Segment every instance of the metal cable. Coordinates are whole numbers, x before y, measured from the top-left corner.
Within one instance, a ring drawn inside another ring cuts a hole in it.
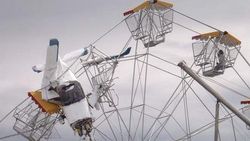
[[[235,130],[237,129],[235,128],[232,115],[229,115],[231,119],[231,122],[233,130],[234,140],[237,141],[236,134]],[[226,114],[230,114],[230,113],[223,104],[221,104],[222,108],[228,113]]]
[[[181,79],[181,76],[179,76],[176,74],[170,72],[164,69],[163,69],[151,64],[138,59],[138,62],[141,62],[146,64],[153,68],[154,68],[161,71],[169,74],[176,77]]]
[[[222,31],[212,26],[198,20],[187,15],[176,10],[172,9],[173,11],[181,15],[194,21],[201,24],[206,26],[217,31],[223,32]]]
[[[183,81],[182,87],[184,96],[183,98],[184,108],[184,112],[185,118],[186,128],[187,134],[190,134],[190,120],[189,113],[188,104],[187,93],[186,88],[187,90],[185,82],[187,81]],[[184,77],[185,75],[184,70],[181,70],[181,75],[183,79],[185,79]],[[188,136],[188,141],[191,141],[192,140],[190,136]]]
[[[173,101],[171,103],[172,98],[174,100],[176,99],[174,97],[177,92],[177,91],[181,85],[183,80],[181,80],[177,87],[172,94],[165,104],[162,110],[157,117],[158,119],[166,109],[170,106]],[[156,120],[155,120],[152,125],[151,125],[149,129],[144,137],[144,139],[147,137],[152,128],[156,123]],[[194,62],[191,66],[191,68],[192,68],[195,63]],[[178,93],[176,97],[179,96],[180,92],[179,94]],[[187,75],[186,73],[185,78]]]
[[[235,71],[238,76],[243,82],[247,87],[250,91],[250,87],[247,83],[242,77],[237,70],[233,67],[232,67],[234,71]]]
[[[149,55],[162,61],[170,64],[176,67],[178,66],[178,65],[169,61],[155,55],[151,53],[149,53]]]
[[[197,31],[183,25],[173,21],[173,23],[185,29],[198,34],[202,34],[201,33]]]
[[[136,83],[136,87],[134,93],[132,104],[134,103],[138,89],[139,89],[139,85],[140,86],[142,94],[143,96],[143,90],[144,92],[143,88],[141,78],[142,80],[141,76],[142,78],[143,71],[146,64],[144,63],[146,59],[147,58],[146,53],[145,53],[143,61],[141,66],[140,68],[139,63],[134,62],[137,64],[138,74],[139,77]],[[135,133],[133,137],[133,141],[135,139],[137,132],[139,128],[139,126],[143,116],[143,114],[142,110],[141,110],[138,122],[137,123]],[[139,59],[134,60],[138,62],[139,62]],[[145,106],[145,104],[142,104],[142,106]]]
[[[105,121],[107,121],[108,125],[115,140],[118,141],[118,140],[113,129],[110,121],[108,117],[105,112],[104,107],[103,105],[100,105],[102,111],[104,116],[105,116]]]
[[[17,109],[17,107],[18,107],[24,103],[24,101],[25,103],[27,99],[28,101],[29,97],[28,97],[21,102],[21,103],[16,106],[8,113],[0,120],[0,123],[4,121],[13,111]]]
[[[133,60],[134,61],[133,68],[132,84],[131,93],[130,102],[130,106],[133,107],[133,103],[134,91],[135,75],[136,67],[136,59],[138,44],[138,40],[136,41],[135,56]],[[132,113],[132,109],[130,109],[129,118],[129,135],[131,130],[131,125]],[[130,138],[129,139],[130,141]]]
[[[243,59],[248,65],[250,68],[250,63],[249,62],[240,51],[236,46],[235,48],[241,56]]]
[[[100,40],[112,31],[123,22],[128,18],[131,16],[128,16],[126,17],[121,21],[114,26],[102,35],[97,39],[90,44],[92,45],[99,41]]]
[[[197,135],[207,130],[212,127],[213,127],[214,122],[215,121],[211,122],[193,131],[192,131],[191,135],[192,137]],[[228,113],[228,114],[224,116],[224,117],[219,120],[219,123],[221,123],[228,120],[229,119],[236,117],[237,116],[232,114],[234,113]],[[182,137],[175,141],[180,141],[185,139],[187,137],[186,135]],[[245,107],[241,108],[238,110],[243,110],[244,108]]]
[[[195,33],[200,34],[202,33],[199,33],[199,32],[192,29],[183,25],[173,21],[174,20],[170,20],[166,18],[162,17],[164,20],[171,22],[183,28]],[[160,16],[154,13],[150,13],[157,16]],[[174,11],[173,8],[172,10]]]
[[[216,84],[217,85],[230,91],[235,93],[236,94],[245,98],[250,99],[250,97],[243,94],[229,87],[228,87],[221,83],[216,81],[216,80],[211,79],[206,77],[200,76],[201,77],[211,82],[212,83]]]
[[[144,82],[143,97],[143,105],[142,112],[143,110],[142,123],[142,141],[144,138],[143,139],[144,134],[144,130],[145,118],[145,105],[146,101],[147,87],[148,72],[148,65],[149,67],[148,63],[149,59],[149,54],[148,56],[149,52],[149,48],[148,46],[146,56],[146,60],[145,64],[146,62],[145,75]]]

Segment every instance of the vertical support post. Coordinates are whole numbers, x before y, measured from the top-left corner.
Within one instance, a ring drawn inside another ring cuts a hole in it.
[[[195,80],[203,87],[212,95],[223,104],[232,112],[239,118],[249,126],[250,126],[250,119],[243,114],[239,111],[232,105],[226,100],[217,92],[204,81],[194,72],[193,71],[193,70],[186,66],[187,65],[183,62],[181,62],[177,65],[182,69],[188,74]]]
[[[214,141],[218,141],[219,137],[219,109],[220,105],[218,104],[220,104],[218,100],[217,99],[215,114],[215,128]]]

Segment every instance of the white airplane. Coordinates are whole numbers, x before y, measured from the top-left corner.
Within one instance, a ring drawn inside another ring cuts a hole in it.
[[[71,61],[81,57],[88,54],[88,50],[85,48],[72,52],[67,54],[61,59],[59,55],[59,41],[56,39],[51,39],[48,47],[47,52],[46,61],[44,65],[37,65],[32,67],[33,71],[38,73],[43,72],[42,87],[42,99],[46,101],[60,105],[61,109],[62,109],[62,113],[60,117],[62,119],[66,118],[70,125],[73,130],[78,132],[78,134],[81,138],[83,136],[91,138],[90,133],[92,129],[93,118],[90,109],[91,111],[90,105],[93,109],[93,107],[98,107],[98,102],[99,96],[98,92],[98,87],[94,88],[90,98],[88,99],[83,90],[81,85],[75,76],[66,64],[65,62]],[[103,58],[99,57],[93,58],[81,63],[84,65],[92,65],[100,63],[109,60],[113,59],[117,59],[126,55],[130,53],[131,48],[129,48],[119,55],[112,56]]]

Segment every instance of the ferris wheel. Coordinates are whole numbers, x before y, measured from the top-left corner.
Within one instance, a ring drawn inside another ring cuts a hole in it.
[[[227,31],[222,31],[216,28],[175,10],[173,4],[158,0],[148,0],[123,14],[125,18],[87,47],[69,53],[60,58],[59,53],[59,41],[55,39],[50,40],[44,65],[37,65],[32,68],[35,73],[44,72],[41,89],[29,92],[28,97],[3,118],[1,122],[12,112],[15,120],[13,128],[17,133],[0,138],[4,140],[16,135],[20,135],[29,140],[35,141],[42,140],[51,140],[55,136],[61,134],[56,131],[56,125],[68,124],[79,138],[79,140],[102,141],[159,141],[163,140],[172,141],[189,141],[208,140],[221,141],[225,140],[240,141],[249,140],[250,115],[249,96],[250,87],[246,77],[241,75],[237,67],[237,58],[241,57],[244,61],[246,66],[250,67],[248,60],[241,53],[241,41]],[[174,25],[189,31],[194,32],[192,48],[193,64],[188,64],[184,61],[177,63],[167,56],[169,51],[164,51],[168,36],[174,33]],[[131,35],[121,47],[117,48],[115,53],[110,54],[98,47],[96,43],[104,37],[111,34],[121,23],[125,23]],[[174,14],[181,16],[210,28],[212,32],[204,33],[197,32],[194,27],[188,27],[175,21]],[[228,77],[234,75],[234,80]]]

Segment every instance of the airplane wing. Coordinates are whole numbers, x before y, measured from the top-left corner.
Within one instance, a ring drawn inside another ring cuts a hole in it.
[[[49,45],[49,47],[47,49],[47,53],[46,60],[45,69],[47,70],[52,69],[56,67],[56,64],[58,60],[59,50],[59,41],[56,39],[51,39]]]
[[[109,58],[114,59],[118,59],[125,56],[129,54],[131,50],[131,47],[128,48],[123,52],[119,55],[112,56]]]
[[[64,55],[64,57],[62,59],[63,62],[67,62],[71,61],[80,57],[88,54],[88,50],[85,48],[81,48],[81,49],[74,51],[71,52]],[[32,69],[33,71],[38,73],[42,72],[45,68],[45,65],[43,64],[39,64],[32,67]],[[54,49],[49,49],[51,54],[53,54],[51,50],[52,50]],[[51,60],[53,57],[51,56],[49,60]]]
[[[74,74],[69,70],[67,65],[59,56],[59,43],[57,39],[51,39],[48,47],[47,50],[46,62],[44,66],[44,71],[42,83],[42,99],[47,100],[48,100],[59,97],[59,96],[55,91],[51,90],[48,90],[52,87],[55,88],[55,87],[64,83],[68,81],[72,81],[77,80]],[[81,51],[79,54],[79,51],[66,55],[67,56],[63,58],[66,60],[69,60],[75,57],[76,56],[82,55],[86,55],[87,50],[79,50]]]
[[[66,56],[65,54],[62,60],[65,62],[66,62],[76,59],[80,57],[88,54],[88,50],[85,48],[81,48],[81,49],[74,51],[71,52],[66,54]]]
[[[52,91],[48,91],[50,83],[57,79],[56,73],[57,67],[57,63],[59,59],[59,41],[56,39],[51,39],[49,45],[47,49],[46,61],[44,67],[44,71],[42,83],[42,88],[45,88],[43,89],[42,90],[42,98],[46,100],[51,99],[59,96],[58,95],[56,92]]]
[[[130,47],[125,50],[125,51],[118,55],[115,55],[103,58],[101,57],[97,57],[93,59],[90,59],[84,62],[82,62],[82,65],[87,66],[85,65],[90,65],[102,63],[104,61],[108,61],[114,59],[118,59],[123,57],[129,54],[131,50],[131,47]]]

